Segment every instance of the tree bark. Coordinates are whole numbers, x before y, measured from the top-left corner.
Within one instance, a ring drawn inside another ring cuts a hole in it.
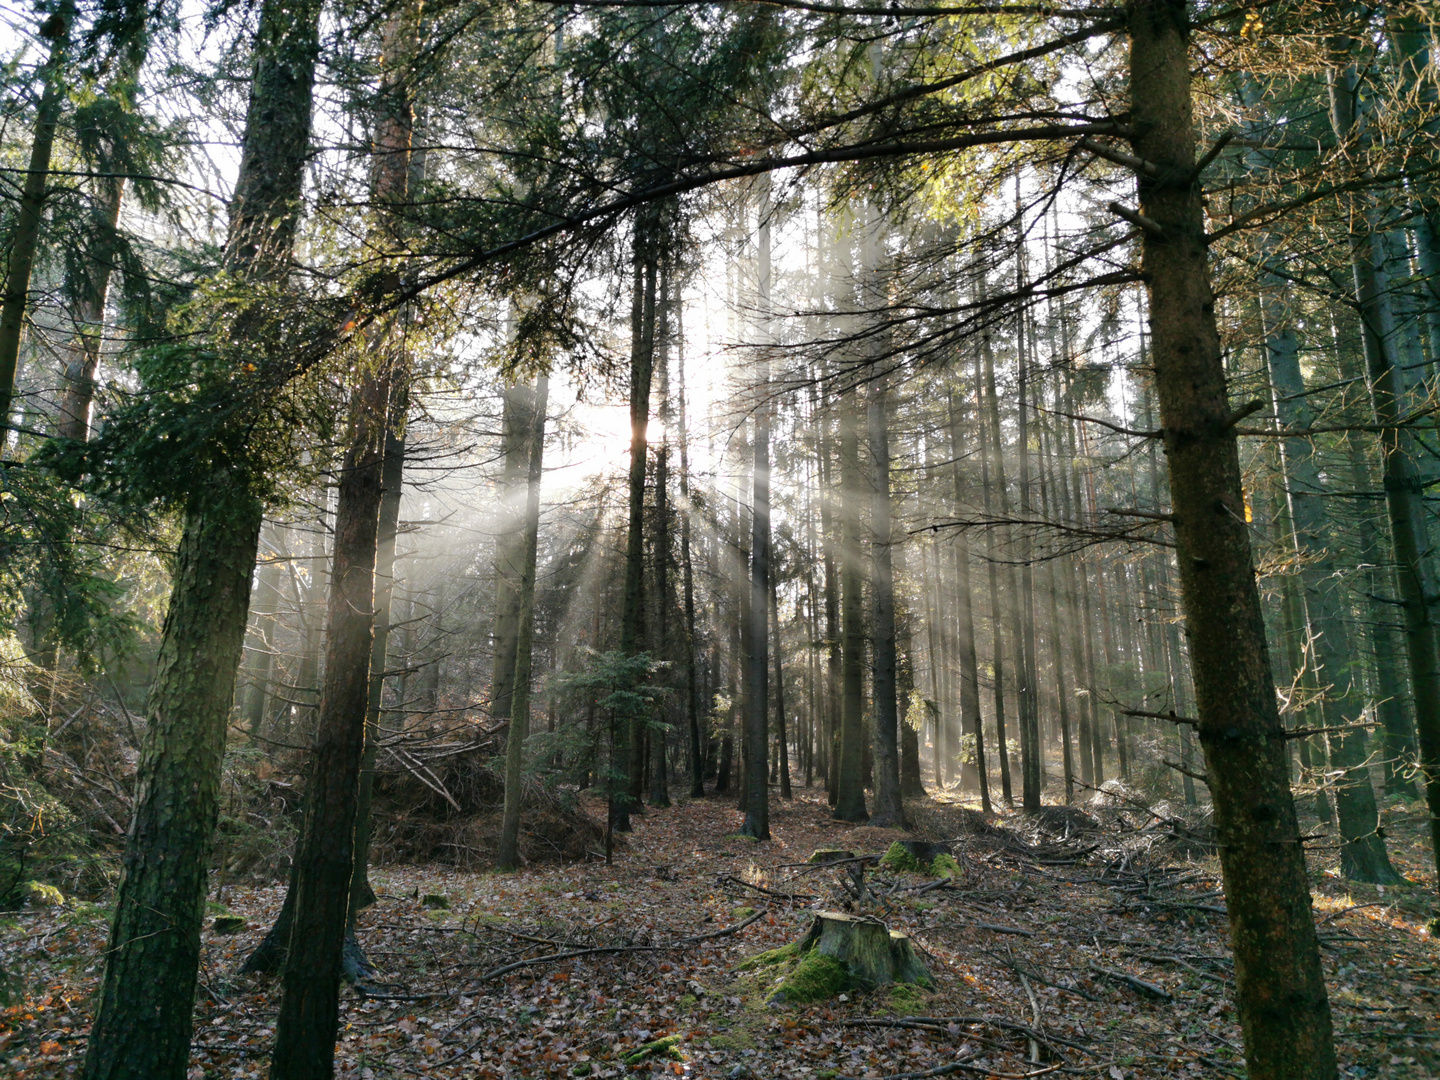
[[[868,408],[868,433],[873,482],[872,523],[872,596],[873,602],[872,719],[875,729],[875,800],[870,822],[878,827],[906,827],[900,783],[899,737],[896,692],[896,624],[892,546],[894,541],[891,514],[888,388],[882,375],[873,387]]]
[[[40,35],[49,40],[49,56],[39,72],[42,85],[30,155],[20,197],[14,230],[8,239],[9,257],[0,310],[0,427],[9,424],[33,267],[38,248],[56,130],[65,98],[67,82],[65,72],[75,6],[73,0],[65,0],[59,10],[40,26]]]
[[[183,1080],[186,1074],[199,944],[227,724],[245,630],[262,510],[244,465],[233,465],[203,479],[189,500],[150,702],[135,805],[96,1012],[83,1069],[85,1080]],[[278,277],[286,271],[300,207],[302,164],[308,154],[320,4],[267,2],[262,7],[240,170],[231,211],[227,264],[235,274]],[[258,234],[272,238],[265,246],[253,241]]]
[[[498,870],[515,870],[519,864],[518,845],[523,791],[524,745],[529,733],[530,706],[533,660],[534,603],[544,446],[549,383],[547,375],[538,375],[528,394],[524,444],[526,455],[526,501],[522,527],[518,590],[516,656],[511,694],[505,765],[504,800],[496,863]]]
[[[862,609],[862,546],[859,506],[861,480],[859,456],[859,421],[856,391],[851,390],[842,397],[840,404],[841,548],[840,552],[841,690],[841,720],[834,817],[842,821],[863,822],[870,820],[865,803],[863,765],[864,761],[863,694],[864,631]]]
[[[1195,127],[1191,104],[1188,7],[1185,0],[1132,0],[1128,6],[1130,103],[1134,153],[1157,171],[1139,176],[1140,211],[1161,230],[1142,232],[1142,266],[1147,282],[1156,385],[1169,468],[1181,586],[1194,661],[1200,739],[1210,779],[1235,963],[1236,994],[1249,1074],[1255,1080],[1334,1080],[1336,1061],[1302,845],[1288,783],[1284,746],[1244,511],[1242,483],[1208,268],[1202,195],[1195,168]]]

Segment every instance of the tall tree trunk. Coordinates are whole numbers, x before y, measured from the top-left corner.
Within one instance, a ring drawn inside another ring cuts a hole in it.
[[[790,775],[789,738],[785,705],[781,646],[781,630],[779,618],[777,583],[772,572],[769,583],[769,604],[772,633],[772,652],[778,762],[777,769],[781,798],[788,801],[793,797]]]
[[[865,734],[863,724],[864,648],[861,520],[859,509],[861,479],[859,455],[859,405],[853,388],[842,397],[839,408],[841,493],[840,610],[841,632],[841,717],[834,817],[842,821],[863,822],[870,820],[865,804],[863,767]]]
[[[1334,530],[1324,503],[1325,492],[1313,446],[1304,437],[1290,437],[1280,442],[1296,554],[1313,636],[1312,643],[1317,668],[1327,689],[1322,695],[1321,706],[1332,765],[1339,773],[1333,792],[1342,840],[1341,864],[1347,878],[1371,883],[1392,884],[1402,880],[1391,866],[1379,830],[1378,810],[1369,775],[1364,729],[1350,726],[1364,710],[1359,693],[1358,665],[1360,657],[1344,613],[1344,599],[1339,592],[1341,578],[1332,549]],[[1276,296],[1262,296],[1262,311],[1267,327],[1267,352],[1279,423],[1291,430],[1306,430],[1314,422],[1300,369],[1297,337],[1285,323],[1283,307]]]
[[[1017,694],[1021,743],[1022,809],[1029,814],[1040,810],[1044,779],[1038,703],[1038,673],[1035,620],[1033,549],[1030,526],[1022,524],[1019,560],[1020,589],[1010,594],[1018,603],[1015,625],[1019,628],[1020,642],[1017,660]],[[1019,459],[1020,514],[1027,522],[1033,518],[1029,437],[1029,386],[1030,370],[1027,336],[1027,314],[1022,308],[1017,320],[1018,403],[1016,452]],[[1023,282],[1023,238],[1017,253],[1017,281]],[[1019,194],[1017,177],[1017,228],[1024,225],[1018,220]]]
[[[501,516],[496,547],[492,677],[490,713],[492,722],[507,722],[511,718],[520,621],[520,581],[523,576],[523,507],[528,489],[524,482],[529,455],[528,437],[532,423],[530,404],[534,389],[524,381],[512,378],[503,389],[501,439],[502,473]]]
[[[769,840],[768,764],[769,660],[768,619],[771,577],[770,435],[769,368],[768,339],[761,343],[753,426],[753,491],[750,576],[750,627],[747,674],[745,818],[739,831],[758,840]],[[758,300],[763,337],[767,337],[771,283],[770,177],[766,173],[761,184],[757,254]]]
[[[384,492],[384,462],[394,383],[404,380],[405,351],[398,323],[392,318],[376,334],[350,403],[349,438],[338,485],[325,640],[326,658],[316,732],[308,769],[304,818],[295,856],[293,919],[282,978],[282,993],[270,1071],[271,1080],[328,1080],[333,1074],[340,991],[356,861],[356,827],[371,685],[380,509]],[[375,202],[383,207],[404,202],[408,195],[414,114],[405,61],[420,44],[419,5],[408,4],[391,15],[383,32],[386,69],[381,78],[372,187]],[[374,231],[387,251],[398,249],[396,230],[383,211]]]
[[[533,659],[534,601],[546,417],[549,383],[548,376],[540,374],[527,394],[524,444],[527,458],[526,473],[526,501],[521,531],[520,574],[518,594],[516,660],[510,698],[509,730],[506,745],[504,801],[496,862],[498,870],[513,870],[519,867],[518,843],[523,795],[524,744],[528,737]]]
[[[974,754],[983,813],[992,812],[979,691],[979,674],[975,639],[970,558],[967,534],[958,528],[951,543],[955,571],[959,668],[959,697],[962,731],[969,731],[974,741]],[[959,414],[953,392],[949,398],[949,426],[953,481],[954,512],[959,515],[964,495],[960,464],[962,439]],[[976,416],[977,427],[981,421],[978,409]]]
[[[396,545],[403,492],[405,445],[404,429],[408,410],[408,389],[403,383],[394,387],[385,438],[381,501],[378,518],[374,610],[374,624],[366,714],[365,745],[362,760],[356,818],[355,867],[352,882],[347,935],[353,935],[359,910],[374,902],[374,893],[369,883],[369,850],[372,833],[371,811],[385,679],[389,655],[388,645],[395,580]]]
[[[693,505],[691,500],[688,440],[686,382],[686,361],[682,320],[683,306],[677,302],[675,314],[676,335],[678,346],[678,438],[680,455],[681,529],[680,545],[685,626],[684,657],[686,688],[686,708],[690,749],[691,798],[704,797],[705,757],[701,726],[701,711],[697,672],[696,655],[698,648],[694,591],[694,576],[691,546]]]
[[[906,827],[900,781],[899,738],[896,693],[896,623],[892,545],[894,541],[891,517],[888,388],[882,375],[872,389],[868,409],[868,428],[870,457],[873,476],[872,535],[873,650],[872,655],[872,718],[875,728],[875,800],[870,822],[878,827]]]
[[[65,0],[59,9],[40,26],[40,35],[49,41],[49,56],[39,72],[42,85],[30,155],[19,201],[15,227],[9,238],[9,256],[0,311],[0,427],[9,424],[32,273],[40,239],[41,223],[47,192],[55,134],[65,98],[68,82],[65,71],[75,10],[74,0]]]
[[[992,485],[998,489],[1001,515],[1009,517],[1009,507],[1003,462],[1003,450],[995,382],[993,352],[989,331],[982,332],[982,346],[976,357],[976,380],[979,394],[983,397],[986,416],[980,425],[983,509],[986,517],[986,553],[992,628],[992,664],[994,679],[993,699],[1002,799],[1007,807],[1014,805],[1007,739],[1004,686],[1006,666],[1004,630],[1007,620],[1002,611],[1004,604],[1001,573],[996,549]],[[1004,584],[1013,592],[1010,570],[1007,566],[1004,571]]]
[[[642,634],[644,561],[643,533],[645,480],[648,454],[647,437],[654,355],[654,330],[657,269],[658,222],[654,213],[643,209],[635,218],[631,328],[630,412],[631,442],[628,487],[628,517],[620,650],[627,657],[643,652]],[[638,757],[645,718],[625,716],[617,722],[614,748],[612,814],[614,831],[630,832],[630,814],[641,809],[633,795],[635,784],[642,774],[643,761]]]
[[[100,358],[109,285],[116,255],[115,242],[124,189],[123,178],[108,178],[100,180],[99,209],[96,233],[92,238],[86,261],[87,275],[77,298],[75,316],[77,326],[69,344],[64,389],[57,411],[57,436],[83,442],[89,439],[97,370]]]
[[[188,1066],[192,1007],[227,724],[245,628],[262,511],[245,465],[230,465],[201,480],[188,502],[150,702],[134,810],[83,1074],[89,1080],[183,1080]],[[303,164],[308,156],[319,3],[266,1],[261,11],[243,150],[231,213],[227,262],[234,274],[277,277],[285,273],[299,213]]]
[[[1381,432],[1383,480],[1405,624],[1416,726],[1420,749],[1420,770],[1425,783],[1436,872],[1440,879],[1440,661],[1436,629],[1430,605],[1435,592],[1429,564],[1421,485],[1414,458],[1413,436],[1402,426],[1406,398],[1403,372],[1395,361],[1393,349],[1394,324],[1377,264],[1376,238],[1367,230],[1365,207],[1358,201],[1351,216],[1355,223],[1349,233],[1350,253],[1373,411]],[[1347,147],[1355,137],[1355,73],[1343,51],[1337,49],[1336,68],[1330,72],[1331,117],[1337,140]]]
[[[1134,154],[1155,168],[1155,175],[1139,175],[1140,210],[1160,231],[1142,231],[1142,265],[1147,283],[1156,385],[1169,468],[1181,589],[1193,652],[1200,738],[1211,786],[1235,963],[1237,1001],[1249,1074],[1255,1080],[1334,1080],[1336,1060],[1301,840],[1288,784],[1284,745],[1244,512],[1244,497],[1207,259],[1202,193],[1195,170],[1195,125],[1191,107],[1188,4],[1183,0],[1132,0],[1128,6],[1130,104]]]

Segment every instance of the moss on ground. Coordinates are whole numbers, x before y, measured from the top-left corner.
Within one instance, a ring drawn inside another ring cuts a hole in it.
[[[677,1047],[681,1040],[681,1035],[671,1035],[645,1044],[624,1056],[623,1060],[628,1065],[633,1066],[651,1058],[665,1058],[675,1061],[683,1060],[683,1056]]]
[[[923,1012],[929,996],[920,985],[905,983],[896,983],[889,988],[886,997],[887,1007],[898,1014],[913,1014]]]
[[[708,1041],[710,1048],[720,1050],[735,1050],[756,1049],[756,1043],[754,1039],[748,1032],[743,1030],[729,1034],[711,1036]]]
[[[770,997],[770,1001],[792,1003],[807,1003],[836,996],[851,987],[852,980],[845,966],[839,961],[816,950],[810,950],[799,962]]]
[[[789,961],[799,955],[799,942],[793,942],[784,946],[764,952],[741,963],[737,969],[741,971],[748,971]]]

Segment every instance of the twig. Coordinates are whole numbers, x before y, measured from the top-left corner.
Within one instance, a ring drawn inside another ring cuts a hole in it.
[[[516,970],[549,962],[555,962],[590,955],[613,954],[628,952],[659,951],[671,951],[685,948],[697,942],[733,935],[768,913],[768,909],[762,909],[741,923],[707,934],[683,938],[676,942],[656,945],[625,945],[595,947],[548,954],[511,963],[482,974],[475,984],[487,982]]]
[[[1317,925],[1322,925],[1351,912],[1362,909],[1376,907],[1389,907],[1388,903],[1384,902],[1371,902],[1352,906],[1329,914],[1317,921]]]
[[[1091,970],[1097,974],[1115,981],[1123,983],[1144,994],[1160,1000],[1173,1001],[1175,997],[1162,987],[1124,972],[1116,971],[1092,965]]]
[[[810,894],[797,894],[775,891],[746,881],[733,875],[722,875],[718,878],[721,883],[728,882],[750,889],[769,896],[788,901],[807,900],[813,900],[818,898]]]

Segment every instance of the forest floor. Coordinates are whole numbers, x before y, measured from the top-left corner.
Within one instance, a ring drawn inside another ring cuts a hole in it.
[[[1146,811],[1120,803],[1090,816],[1051,806],[1036,820],[1012,812],[986,818],[954,801],[930,799],[908,805],[917,837],[952,840],[962,874],[953,880],[871,870],[872,910],[913,937],[938,984],[933,992],[891,989],[804,1005],[767,1005],[774,976],[737,971],[742,960],[801,937],[815,909],[838,908],[845,897],[836,871],[802,865],[817,847],[879,854],[901,833],[832,822],[821,792],[799,789],[791,802],[774,801],[771,842],[756,843],[736,835],[741,819],[732,801],[680,799],[672,809],[646,811],[613,862],[535,868],[506,876],[429,866],[378,868],[371,877],[382,898],[364,917],[360,939],[387,984],[381,997],[344,993],[338,1076],[517,1078],[644,1075],[702,1079],[1078,1075],[1112,1079],[1244,1076],[1230,988],[1233,970],[1215,861]],[[1385,890],[1343,882],[1325,849],[1312,855],[1314,897],[1344,1076],[1418,1080],[1440,1075],[1440,955],[1423,927],[1432,907],[1419,804],[1387,807],[1387,830],[1397,865],[1414,884]],[[22,995],[0,1017],[0,1072],[19,1080],[77,1073],[106,930],[104,906],[72,903],[11,914],[0,920],[0,960]],[[230,936],[206,929],[191,1077],[265,1076],[278,1000],[277,982],[235,973],[279,907],[281,887],[231,888],[212,909],[243,917],[246,928]]]

